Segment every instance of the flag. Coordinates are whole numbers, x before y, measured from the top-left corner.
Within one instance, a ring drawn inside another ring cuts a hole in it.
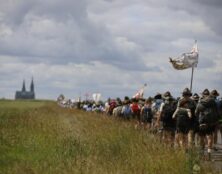
[[[198,58],[199,54],[198,52],[197,41],[195,41],[195,43],[191,50],[192,51],[188,53],[184,53],[179,57],[174,59],[170,57],[170,63],[172,63],[173,67],[178,70],[182,70],[193,67],[197,67],[198,62]]]
[[[136,94],[132,96],[134,97],[131,98],[137,98],[135,99],[143,98],[144,93],[144,89],[147,85],[148,84],[144,84],[142,88],[138,90]]]
[[[101,93],[94,93],[93,92],[92,97],[95,102],[98,102],[99,101],[101,97]]]

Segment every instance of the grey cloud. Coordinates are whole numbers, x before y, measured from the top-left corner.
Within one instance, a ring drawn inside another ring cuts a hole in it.
[[[54,63],[65,63],[69,62],[82,63],[88,63],[91,61],[98,60],[112,64],[122,68],[134,69],[133,68],[148,70],[139,59],[135,63],[134,59],[140,56],[135,52],[132,54],[126,54],[121,52],[114,41],[111,34],[104,25],[97,25],[90,21],[87,15],[87,6],[86,1],[68,1],[65,2],[59,1],[49,1],[42,3],[31,1],[27,4],[23,1],[19,1],[17,8],[13,7],[5,12],[10,14],[8,18],[5,19],[6,25],[9,20],[9,24],[18,25],[17,27],[13,27],[13,34],[0,39],[1,44],[0,49],[1,54],[4,55],[19,56],[22,60],[30,62],[36,62],[40,61]],[[47,24],[43,22],[48,22],[49,28],[53,31],[48,31]],[[125,62],[134,62],[130,64],[126,67]],[[40,30],[34,28],[35,26],[40,28]],[[41,29],[39,25],[43,25]],[[44,31],[40,32],[42,28]]]
[[[212,68],[216,65],[212,58],[209,59],[203,56],[199,59],[198,68],[204,69],[205,68]]]
[[[137,90],[137,86],[145,81],[150,83],[148,95],[154,94],[158,91],[163,92],[171,88],[177,95],[184,87],[189,86],[190,76],[190,71],[177,72],[173,69],[168,60],[168,56],[176,56],[182,53],[190,50],[194,39],[197,39],[200,44],[200,60],[198,66],[197,71],[203,73],[203,78],[214,76],[213,72],[209,73],[202,71],[206,68],[213,69],[215,66],[212,55],[221,55],[221,18],[220,1],[190,1],[192,0],[178,2],[174,0],[170,1],[164,0],[156,1],[152,0],[126,1],[111,0],[103,1],[92,1],[86,0],[80,1],[64,0],[66,1],[56,0],[38,1],[30,0],[7,1],[0,0],[0,56],[9,56],[19,60],[12,66],[7,66],[0,76],[2,88],[7,86],[18,84],[19,89],[23,78],[30,78],[31,74],[35,75],[40,97],[47,96],[53,98],[62,91],[67,95],[87,90],[100,91],[112,96],[132,94]],[[200,83],[203,79],[197,77],[201,75],[197,73],[196,78],[197,82],[195,83],[197,90],[207,84]],[[17,80],[12,85],[7,79],[15,79],[15,77],[22,80]],[[215,76],[215,80],[210,82],[212,86],[219,86]],[[29,68],[15,68],[15,66],[25,67],[21,63],[27,66],[31,64]],[[80,73],[71,69],[77,69],[82,72]],[[77,68],[80,65],[84,72]],[[98,62],[102,64],[100,68],[97,64]],[[69,63],[77,65],[70,67]],[[44,62],[44,66],[37,65]],[[62,71],[57,73],[57,68]],[[45,75],[41,71],[45,70]],[[66,82],[66,86],[61,84]],[[87,73],[88,68],[91,70]],[[4,60],[0,63],[4,64]]]
[[[222,18],[219,16],[222,16],[222,9],[221,11],[222,1],[220,0],[214,0],[210,1],[204,0],[199,0],[195,1],[189,0],[187,1],[181,1],[178,3],[173,2],[175,1],[170,1],[170,4],[169,2],[168,7],[173,9],[174,10],[183,10],[196,16],[197,16],[203,20],[206,24],[209,27],[217,34],[220,39],[222,38],[222,33],[221,29],[222,25]]]
[[[197,1],[200,5],[203,4],[204,4],[208,6],[212,6],[217,8],[221,8],[222,6],[222,1],[220,0],[210,0],[212,1],[204,0],[197,0]]]
[[[64,1],[56,0],[50,0],[46,1],[42,0],[37,1],[33,0],[25,1],[27,0],[20,0],[16,1],[11,1],[4,2],[0,3],[3,4],[1,9],[5,15],[5,21],[13,25],[13,24],[17,25],[22,24],[26,17],[31,14],[41,16],[52,18],[61,21],[67,20],[70,18],[75,19],[75,21],[81,21],[83,22],[87,15],[86,8],[87,10],[87,5],[85,0],[79,1],[66,0],[64,3]]]
[[[26,2],[23,0],[14,1],[10,1],[4,2],[6,1],[2,0],[0,1],[1,5],[0,9],[3,14],[4,18],[2,21],[7,23],[14,27],[21,24],[23,22],[24,18],[29,11],[31,11],[31,10],[34,5],[34,1],[30,0],[31,1]]]

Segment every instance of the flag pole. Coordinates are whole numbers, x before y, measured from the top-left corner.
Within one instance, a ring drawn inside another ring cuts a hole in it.
[[[194,68],[194,66],[192,66],[192,70],[191,77],[190,90],[192,94],[192,90],[193,80]]]

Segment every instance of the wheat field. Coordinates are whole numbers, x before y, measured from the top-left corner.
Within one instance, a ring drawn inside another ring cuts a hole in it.
[[[169,174],[179,174],[193,173],[193,166],[201,166],[197,173],[213,173],[213,169],[201,165],[196,155],[190,156],[182,150],[169,147],[159,142],[159,139],[154,135],[143,130],[135,130],[133,122],[120,120],[96,113],[88,113],[78,110],[60,108],[54,101],[20,101],[0,100],[0,174],[7,174],[69,174],[77,173],[102,174],[106,173],[115,174],[156,174],[160,173]]]

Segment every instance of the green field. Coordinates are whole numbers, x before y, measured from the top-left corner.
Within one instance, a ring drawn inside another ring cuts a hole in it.
[[[99,114],[61,108],[54,102],[46,101],[14,101],[0,100],[0,174],[21,174],[25,173],[30,174],[42,174],[46,173],[57,174],[85,173],[94,174],[98,174],[111,173],[116,174],[120,173],[135,174],[149,173],[180,174],[190,173],[191,166],[196,162],[196,158],[191,160],[188,155],[181,150],[175,150],[163,144],[159,143],[158,139],[143,130],[135,130],[132,122],[128,122],[122,121]],[[201,173],[208,173],[211,169],[208,170],[201,168]]]

